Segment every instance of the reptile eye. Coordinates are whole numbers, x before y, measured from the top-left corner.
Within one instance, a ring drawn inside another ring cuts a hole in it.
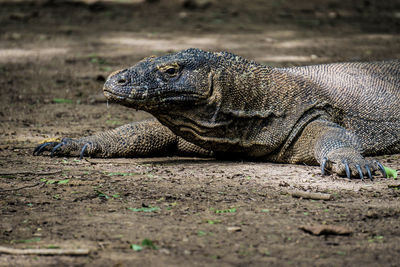
[[[127,82],[127,80],[123,78],[121,78],[117,81],[118,85],[125,85]]]
[[[177,73],[177,69],[173,68],[167,68],[169,69],[165,70],[165,74],[166,73],[170,75],[175,75]]]

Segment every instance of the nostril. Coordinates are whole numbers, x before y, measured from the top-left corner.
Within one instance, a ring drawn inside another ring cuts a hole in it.
[[[121,78],[117,81],[118,85],[124,85],[128,82],[126,81],[128,80]]]

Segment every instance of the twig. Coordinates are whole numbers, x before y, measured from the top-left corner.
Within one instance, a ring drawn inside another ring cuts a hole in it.
[[[349,228],[343,226],[333,225],[315,225],[311,226],[302,226],[298,228],[308,233],[315,235],[349,235],[353,233],[353,230]]]
[[[0,253],[18,255],[30,254],[31,255],[64,255],[81,256],[88,255],[90,251],[89,249],[19,249],[4,247],[0,246]]]
[[[292,196],[293,197],[301,198],[305,199],[322,200],[330,200],[331,198],[331,194],[317,193],[308,192],[304,191],[294,191],[290,193]]]
[[[0,175],[15,175],[19,174],[32,175],[50,175],[60,173],[63,171],[61,170],[57,170],[59,171],[42,172],[25,171],[9,172],[1,172]]]
[[[39,181],[38,183],[31,185],[23,186],[18,188],[6,189],[1,189],[0,192],[13,191],[20,190],[26,188],[31,188],[37,186],[41,184]]]
[[[105,161],[104,158],[84,158],[83,161],[85,161],[89,163],[94,165],[99,164],[109,163],[109,161]],[[131,159],[125,159],[127,160],[121,159],[112,159],[112,163],[115,164],[132,164],[133,160]]]

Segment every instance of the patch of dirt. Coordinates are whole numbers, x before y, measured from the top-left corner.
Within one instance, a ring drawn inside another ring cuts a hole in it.
[[[107,106],[100,90],[108,74],[115,70],[132,65],[143,57],[168,53],[191,47],[197,47],[209,50],[226,50],[272,66],[286,66],[345,61],[400,58],[400,4],[396,1],[315,1],[276,0],[272,1],[154,1],[12,1],[0,0],[0,137],[0,246],[19,248],[36,248],[91,249],[88,256],[0,255],[0,266],[51,266],[55,265],[118,266],[146,265],[157,266],[235,266],[260,265],[397,266],[400,253],[400,228],[399,181],[379,177],[372,181],[347,180],[336,176],[321,177],[319,167],[255,162],[217,161],[213,159],[183,158],[91,159],[32,157],[32,150],[41,139],[60,136],[79,137],[149,117],[146,113],[115,105]],[[302,231],[300,226],[331,225],[351,230],[352,234],[314,236]],[[304,191],[331,194],[331,200],[316,200],[291,197],[291,192]],[[400,169],[400,160],[398,155],[379,157],[384,165]],[[134,251],[131,244],[141,245],[142,251]]]

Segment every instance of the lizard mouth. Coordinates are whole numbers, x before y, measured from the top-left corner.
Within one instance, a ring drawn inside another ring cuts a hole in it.
[[[126,97],[121,95],[115,94],[116,93],[110,91],[106,89],[103,89],[103,93],[107,99],[108,100],[114,100],[121,101],[125,99]]]
[[[132,93],[129,95],[125,95],[119,94],[113,91],[103,87],[103,92],[106,98],[111,101],[119,103],[131,107],[139,108],[152,109],[157,107],[168,106],[171,104],[192,104],[199,101],[204,100],[204,96],[191,92],[181,92],[177,95],[175,91],[164,92],[160,95],[159,91],[155,91],[150,94],[147,92],[142,93],[138,93],[137,90],[132,90]]]

